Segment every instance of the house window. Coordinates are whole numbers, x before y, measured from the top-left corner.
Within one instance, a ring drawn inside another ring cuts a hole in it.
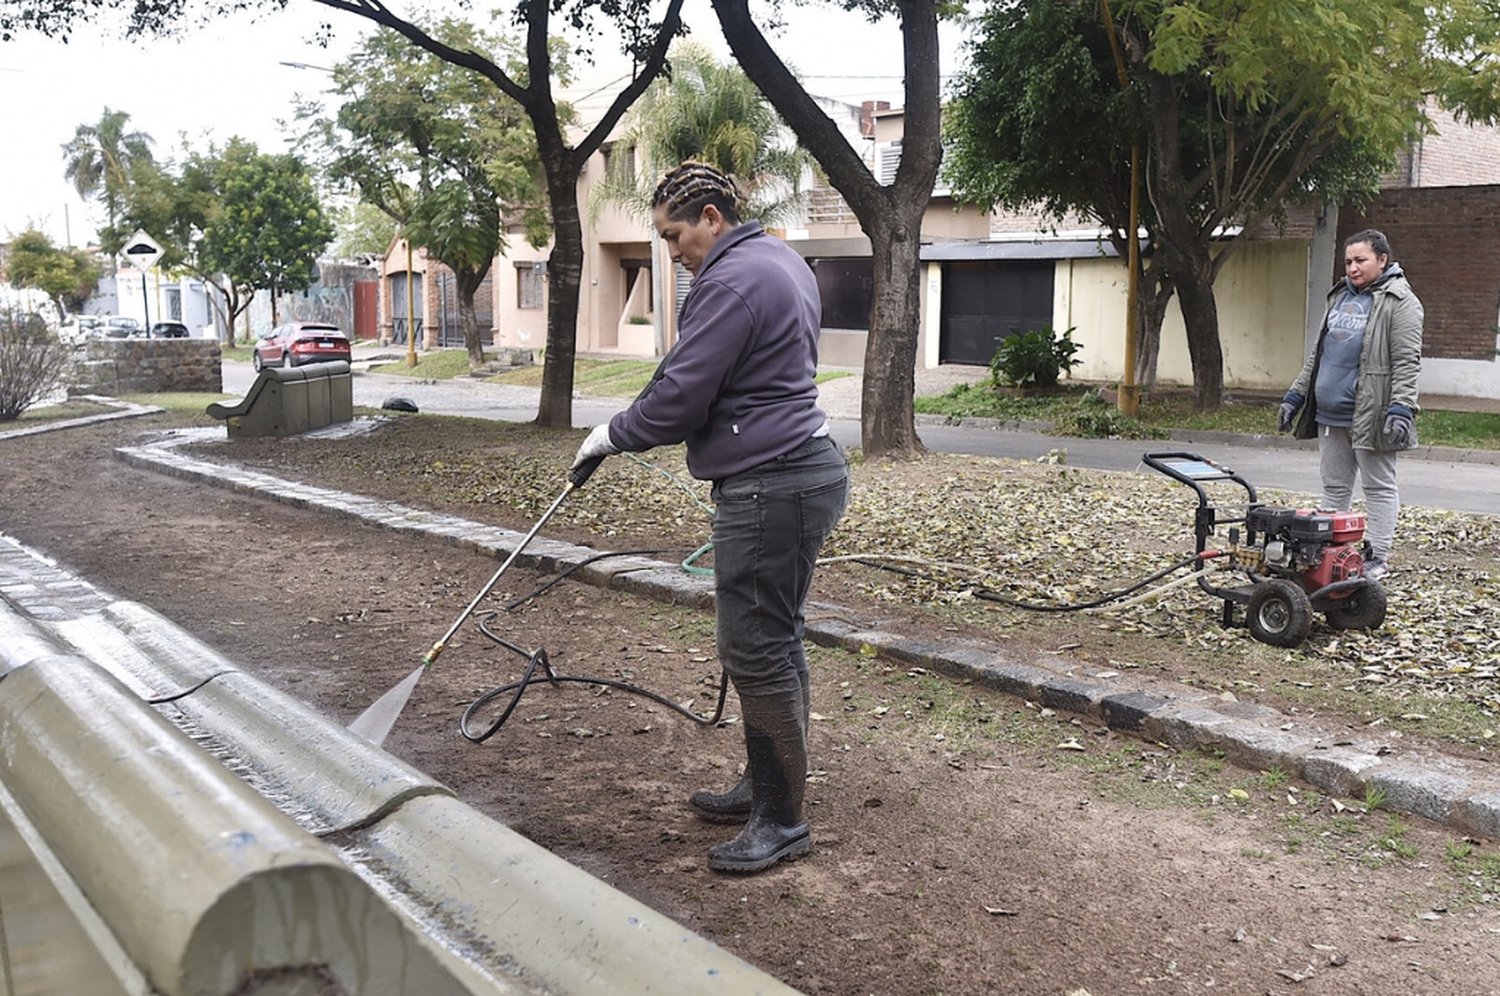
[[[543,307],[544,291],[545,261],[516,262],[517,282],[517,296],[518,308],[522,310],[538,310]]]

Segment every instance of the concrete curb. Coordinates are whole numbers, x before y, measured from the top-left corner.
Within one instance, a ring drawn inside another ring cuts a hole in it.
[[[165,409],[154,406],[142,406],[108,397],[96,395],[82,395],[83,400],[116,408],[115,412],[96,415],[89,415],[0,432],[0,440],[21,437],[149,414],[161,413]]]
[[[809,619],[806,638],[818,644],[863,653],[871,652],[1001,691],[1048,707],[1090,716],[1110,728],[1181,749],[1215,749],[1249,770],[1280,770],[1334,796],[1357,797],[1378,789],[1390,808],[1432,820],[1468,834],[1500,838],[1500,780],[1492,769],[1453,758],[1391,753],[1387,745],[1371,738],[1351,738],[1265,706],[1171,682],[1135,680],[1110,671],[1079,675],[1076,665],[1047,661],[1019,662],[1008,657],[1002,648],[971,644],[928,643],[877,630],[859,631],[838,620],[831,624]]]
[[[9,642],[0,645],[0,766],[5,823],[28,828],[23,837],[39,848],[82,901],[70,910],[84,932],[96,934],[116,958],[121,953],[153,990],[168,996],[229,993],[263,973],[306,983],[308,966],[321,965],[342,981],[363,980],[362,992],[460,994],[473,990],[457,981],[437,948],[393,911],[335,855],[94,664],[66,652],[34,653],[49,638],[36,632],[23,659],[11,655]],[[12,617],[4,626],[11,633],[28,625]],[[2,601],[0,615],[16,614]]]
[[[440,785],[299,702],[244,673],[152,610],[130,602],[112,602],[84,613],[58,610],[48,622],[23,617],[5,594],[0,608],[0,820],[36,826],[26,839],[61,856],[67,877],[78,882],[89,908],[101,909],[103,940],[120,935],[124,960],[167,993],[230,993],[238,983],[202,975],[210,968],[243,971],[263,964],[237,952],[253,938],[266,968],[329,964],[348,991],[376,996],[474,994],[795,993],[779,981],[475,811]],[[44,608],[53,589],[66,595],[70,580],[11,543],[0,543],[0,575],[9,590],[27,587],[31,608]],[[321,939],[326,951],[261,944],[260,929],[275,910],[293,940]],[[137,898],[167,876],[160,915]],[[153,706],[126,686],[172,697]],[[158,925],[171,916],[195,947]],[[182,986],[157,981],[181,963]],[[39,568],[37,583],[23,583],[27,558]]]
[[[1012,660],[1002,647],[973,643],[921,641],[873,627],[852,610],[831,605],[809,605],[806,638],[821,645],[867,652],[971,681],[1057,709],[1090,716],[1114,729],[1180,747],[1220,749],[1239,764],[1258,770],[1279,769],[1334,795],[1357,796],[1378,788],[1394,807],[1470,833],[1500,837],[1500,780],[1487,769],[1450,759],[1421,759],[1393,753],[1381,742],[1340,735],[1260,705],[1168,682],[1146,682],[1115,674],[1079,674],[1077,664],[1056,660],[1025,662]],[[579,572],[586,581],[682,604],[705,606],[712,604],[712,581],[683,573],[677,565],[624,561],[615,569]],[[205,483],[245,486],[251,472],[199,461],[176,452],[173,441],[118,450],[120,457],[136,464],[190,476]],[[414,533],[428,533],[490,551],[493,528],[443,515],[441,530],[426,528],[397,506],[385,506],[389,513],[374,512],[383,504],[362,498],[359,505],[377,521],[398,521]],[[291,496],[313,490],[261,475],[267,497]],[[347,512],[355,503],[326,493],[320,500]],[[569,565],[567,550],[553,553],[546,570]],[[595,556],[597,551],[577,547],[572,556]]]

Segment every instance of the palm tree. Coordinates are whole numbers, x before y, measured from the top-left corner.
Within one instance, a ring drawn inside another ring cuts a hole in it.
[[[744,216],[769,226],[792,219],[800,206],[803,180],[813,161],[791,138],[781,118],[737,65],[718,63],[707,48],[691,41],[674,44],[670,58],[670,75],[657,79],[625,116],[625,130],[614,146],[605,180],[594,190],[591,215],[607,204],[622,206],[638,217],[649,217],[651,198],[662,173],[688,159],[697,159],[735,177],[748,196]]]
[[[65,177],[71,182],[81,198],[88,200],[102,193],[109,228],[113,231],[128,183],[128,172],[132,164],[139,162],[151,162],[153,158],[150,149],[153,139],[143,132],[126,131],[129,113],[121,111],[114,111],[106,106],[97,124],[77,126],[74,138],[62,146],[66,164]]]

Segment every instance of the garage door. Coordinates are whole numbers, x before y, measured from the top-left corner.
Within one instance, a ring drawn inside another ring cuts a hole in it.
[[[987,260],[983,261],[950,261],[943,265],[942,310],[940,326],[940,363],[989,365],[1000,340],[1014,332],[1041,330],[1052,324],[1054,260]]]

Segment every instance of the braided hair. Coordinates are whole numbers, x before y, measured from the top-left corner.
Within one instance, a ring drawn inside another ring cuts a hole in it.
[[[689,160],[668,171],[658,185],[652,199],[652,209],[664,208],[670,221],[697,221],[706,205],[713,204],[731,227],[740,223],[739,208],[741,193],[738,185],[732,178],[713,167],[700,162]]]

